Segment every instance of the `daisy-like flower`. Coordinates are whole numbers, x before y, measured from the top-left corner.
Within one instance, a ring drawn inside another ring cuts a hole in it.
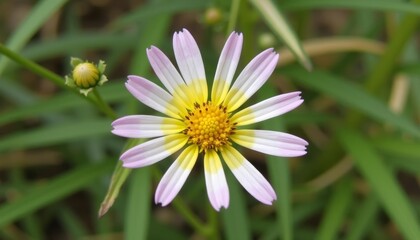
[[[164,206],[170,203],[179,192],[200,155],[203,155],[205,178],[208,197],[214,209],[227,208],[229,204],[229,192],[221,161],[222,158],[243,187],[260,202],[270,205],[276,198],[276,194],[271,185],[257,169],[234,147],[234,143],[270,155],[286,157],[294,157],[306,154],[306,141],[298,137],[285,133],[275,131],[246,129],[244,126],[278,116],[295,108],[303,102],[299,92],[278,95],[238,111],[241,106],[264,84],[275,69],[279,56],[271,49],[264,50],[252,60],[239,75],[231,87],[231,83],[240,57],[243,38],[242,34],[234,32],[230,35],[223,49],[217,66],[210,97],[208,95],[208,87],[203,63],[199,49],[193,37],[187,30],[183,29],[173,35],[173,47],[180,74],[167,56],[154,46],[147,49],[147,55],[153,70],[167,90],[140,76],[129,76],[126,85],[129,92],[141,102],[167,116],[133,115],[120,118],[112,123],[114,134],[129,138],[154,138],[125,151],[120,158],[125,168],[135,168],[147,166],[162,160],[182,149],[180,154],[166,172],[158,185],[155,195],[155,202]]]

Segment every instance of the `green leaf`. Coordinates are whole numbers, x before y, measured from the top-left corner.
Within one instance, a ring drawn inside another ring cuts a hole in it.
[[[9,39],[6,44],[8,48],[14,51],[19,51],[26,43],[51,16],[68,1],[66,0],[45,0],[41,1],[38,1],[35,7],[33,7],[29,15],[25,18],[24,22],[20,25]],[[7,66],[8,60],[4,57],[0,59],[0,76],[2,73]]]
[[[81,139],[108,134],[110,136],[111,122],[112,121],[99,119],[101,120],[91,120],[67,122],[53,125],[48,125],[29,131],[15,133],[0,139],[0,152],[8,150],[14,150],[28,148],[47,146],[48,145],[74,141]]]
[[[237,180],[230,173],[226,172],[226,177],[228,182],[230,199],[229,208],[221,210],[222,217],[222,221],[225,237],[224,239],[231,240],[239,239],[244,240],[251,239],[248,216],[244,199],[244,195]]]
[[[390,124],[420,139],[420,127],[402,115],[397,115],[390,111],[387,105],[366,92],[359,86],[346,79],[323,72],[319,71],[314,71],[310,73],[307,72],[295,67],[282,69],[282,74],[293,77],[295,81],[305,86],[313,89],[334,99],[341,104],[348,107],[353,108],[380,122]]]
[[[310,61],[295,34],[287,22],[285,18],[278,8],[269,0],[249,0],[254,5],[268,25],[277,36],[284,41],[287,46],[296,57],[299,61],[307,70],[311,70],[312,66]]]
[[[383,160],[372,147],[370,142],[357,132],[352,129],[343,128],[339,130],[338,137],[343,146],[348,152],[352,158],[357,168],[370,185],[372,189],[377,195],[385,210],[401,232],[405,239],[420,239],[420,226],[415,212],[413,208],[410,204],[409,199],[400,186],[392,171],[385,165]]]
[[[169,15],[174,14],[178,12],[190,10],[197,10],[206,8],[212,3],[208,0],[203,0],[199,1],[193,0],[180,0],[176,1],[167,1],[163,4],[160,2],[149,3],[148,5],[145,5],[138,8],[129,13],[124,15],[120,18],[112,22],[112,28],[117,29],[123,28],[133,24],[138,24],[142,22],[142,21],[146,21],[153,17],[159,17],[162,15]]]
[[[357,204],[355,217],[352,220],[347,237],[348,240],[353,240],[364,239],[366,238],[366,234],[371,228],[375,222],[377,214],[379,213],[379,203],[377,197],[373,194],[369,194],[365,200],[359,204]]]
[[[277,236],[281,236],[280,238],[284,240],[289,240],[294,239],[293,232],[293,219],[292,215],[291,192],[291,185],[288,159],[274,156],[267,156],[267,162],[270,179],[278,197],[278,198],[274,203],[276,210],[276,226]],[[285,131],[283,121],[283,116],[281,117],[267,120],[262,123],[263,129],[278,131]],[[267,84],[261,90],[259,97],[261,101],[275,95],[276,93],[275,88]]]
[[[132,177],[130,184],[129,193],[126,211],[124,235],[126,240],[139,240],[148,239],[148,233],[150,213],[151,195],[151,183],[150,168],[145,167],[134,170],[131,175]]]
[[[91,105],[87,103],[84,99],[77,97],[72,93],[65,92],[56,96],[46,99],[38,101],[34,101],[32,104],[28,104],[24,106],[18,107],[8,111],[4,112],[0,115],[0,125],[10,123],[14,121],[18,121],[27,118],[44,116],[45,115],[60,112],[74,108],[85,106],[90,107]],[[109,102],[118,101],[126,98],[130,94],[124,89],[124,85],[120,81],[115,83],[110,83],[103,86],[98,89],[105,101]]]
[[[296,0],[292,1],[282,1],[281,4],[282,9],[287,10],[303,10],[320,8],[325,9],[333,8],[348,9],[362,9],[378,11],[400,12],[405,13],[411,13],[420,14],[420,7],[418,4],[407,2],[402,1],[386,0],[368,0],[370,1],[362,0],[343,1],[329,0]]]
[[[316,239],[323,240],[329,240],[338,239],[338,234],[345,221],[346,213],[349,208],[350,204],[352,200],[352,186],[350,180],[343,178],[339,183],[335,185],[333,193],[328,202],[324,211],[324,215],[317,234]]]
[[[55,179],[45,182],[41,185],[32,187],[32,191],[24,195],[12,202],[4,204],[0,207],[0,228],[27,215],[41,208],[45,207],[91,184],[98,178],[111,171],[114,162],[108,159],[99,164],[87,165],[70,171]]]

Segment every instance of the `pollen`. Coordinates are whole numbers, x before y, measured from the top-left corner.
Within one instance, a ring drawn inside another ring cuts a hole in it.
[[[236,124],[231,122],[225,106],[219,105],[214,105],[211,101],[200,104],[196,103],[193,110],[189,111],[188,115],[184,117],[187,128],[184,132],[189,138],[189,142],[192,144],[197,144],[201,151],[211,149],[217,150],[224,145],[229,144],[229,136],[234,132]]]

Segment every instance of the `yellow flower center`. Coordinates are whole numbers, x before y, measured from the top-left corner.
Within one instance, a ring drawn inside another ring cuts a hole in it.
[[[199,145],[200,151],[210,149],[218,150],[222,146],[229,143],[229,137],[235,129],[236,123],[232,123],[229,118],[229,114],[226,112],[226,108],[221,105],[214,105],[211,101],[200,104],[196,103],[194,109],[188,113],[188,114],[185,118],[185,123],[187,124],[187,128],[184,132],[189,138],[190,143]]]
[[[99,77],[99,71],[96,66],[91,63],[85,62],[86,63],[81,63],[76,66],[73,71],[73,79],[75,83],[79,88],[86,89],[96,86],[100,78]]]

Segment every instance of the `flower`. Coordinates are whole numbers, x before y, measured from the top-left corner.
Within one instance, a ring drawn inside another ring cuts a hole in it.
[[[227,208],[229,203],[229,192],[221,161],[223,159],[243,187],[260,202],[270,205],[276,198],[276,194],[271,185],[255,167],[234,147],[233,143],[270,155],[288,157],[300,156],[306,154],[306,141],[298,137],[285,133],[265,130],[243,129],[244,126],[278,116],[295,108],[303,102],[299,92],[278,95],[238,111],[236,110],[251,97],[265,82],[275,69],[279,56],[271,49],[267,49],[254,58],[239,75],[231,87],[231,83],[241,54],[243,35],[234,31],[229,37],[222,51],[218,64],[209,101],[207,84],[203,63],[199,49],[193,36],[185,28],[180,32],[176,32],[173,37],[173,44],[176,61],[180,70],[180,74],[166,55],[153,45],[147,51],[147,56],[155,73],[167,90],[162,88],[146,79],[138,76],[129,76],[125,86],[131,94],[144,104],[167,116],[133,115],[120,118],[112,123],[114,135],[131,138],[155,138],[129,149],[120,156],[125,168],[135,168],[147,166],[162,160],[179,150],[183,149],[162,178],[155,193],[155,202],[164,206],[170,203],[178,193],[185,182],[200,154],[204,155],[205,179],[208,197],[214,209]]]

